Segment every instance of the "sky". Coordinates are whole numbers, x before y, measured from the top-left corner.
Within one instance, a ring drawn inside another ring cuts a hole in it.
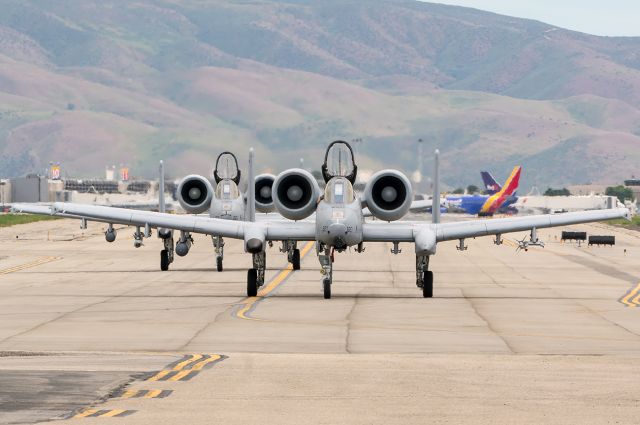
[[[556,26],[564,28],[596,35],[611,36],[640,36],[640,0],[634,0],[478,0],[430,0],[430,2],[471,7],[506,15],[537,20]]]

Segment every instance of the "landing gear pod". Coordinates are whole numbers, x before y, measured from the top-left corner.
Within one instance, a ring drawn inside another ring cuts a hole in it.
[[[261,174],[255,178],[255,197],[256,209],[258,212],[265,213],[273,212],[275,208],[273,197],[273,185],[276,177],[270,174]]]
[[[177,190],[178,200],[183,209],[187,212],[193,214],[199,214],[208,210],[210,206],[213,194],[213,189],[209,180],[202,176],[196,175],[191,175],[184,178],[179,185]]]
[[[305,170],[299,169],[292,169],[282,172],[277,176],[273,185],[272,194],[275,207],[280,214],[286,218],[292,220],[301,220],[308,217],[315,212],[320,194],[320,189],[317,182],[313,176]]]
[[[407,177],[403,174],[395,170],[383,170],[374,174],[365,186],[364,197],[367,205],[372,215],[379,219],[387,221],[395,221],[407,214],[411,206],[412,198],[412,192],[411,185]]]

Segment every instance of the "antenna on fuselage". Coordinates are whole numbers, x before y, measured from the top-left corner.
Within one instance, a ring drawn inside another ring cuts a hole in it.
[[[249,155],[248,186],[247,209],[247,220],[251,222],[255,222],[255,208],[256,204],[255,195],[255,182],[254,159],[254,149],[250,147]]]
[[[439,151],[437,148],[434,153],[435,160],[434,163],[433,193],[432,202],[432,223],[440,223],[440,201],[439,178]]]
[[[158,190],[159,194],[159,213],[166,213],[165,196],[165,184],[164,165],[163,160],[160,160],[159,165],[159,186]]]

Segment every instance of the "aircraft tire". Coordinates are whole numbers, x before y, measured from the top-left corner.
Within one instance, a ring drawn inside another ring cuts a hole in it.
[[[223,271],[223,261],[222,257],[216,257],[216,263],[218,273]]]
[[[161,250],[160,255],[160,265],[161,271],[167,271],[169,268],[169,259],[168,252],[165,248],[165,250]]]
[[[433,272],[431,271],[427,271],[425,272],[424,273],[424,280],[422,290],[423,288],[423,297],[426,298],[432,298],[433,296]]]
[[[253,297],[257,296],[258,287],[257,280],[257,270],[255,269],[249,269],[247,275],[247,296],[249,297]]]
[[[293,250],[292,261],[293,270],[300,270],[300,250],[298,249]]]
[[[330,299],[331,297],[331,281],[328,279],[323,279],[323,285],[324,299]]]

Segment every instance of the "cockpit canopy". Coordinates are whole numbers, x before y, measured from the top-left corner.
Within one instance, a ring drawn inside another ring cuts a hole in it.
[[[240,176],[241,174],[238,165],[237,160],[234,154],[230,152],[223,152],[217,158],[214,172],[214,176],[216,183],[220,183],[223,180],[230,180],[234,182],[237,186],[240,181]]]
[[[352,185],[346,177],[337,177],[330,180],[326,185],[324,199],[328,204],[351,204],[354,200],[354,193]]]
[[[234,181],[225,179],[218,183],[216,187],[215,194],[216,198],[222,200],[233,200],[239,197],[240,195],[238,188]]]
[[[333,141],[326,150],[325,159],[322,169],[323,177],[327,184],[333,177],[345,177],[351,184],[355,183],[357,172],[357,167],[355,163],[353,152],[350,145],[346,142],[342,141]]]

